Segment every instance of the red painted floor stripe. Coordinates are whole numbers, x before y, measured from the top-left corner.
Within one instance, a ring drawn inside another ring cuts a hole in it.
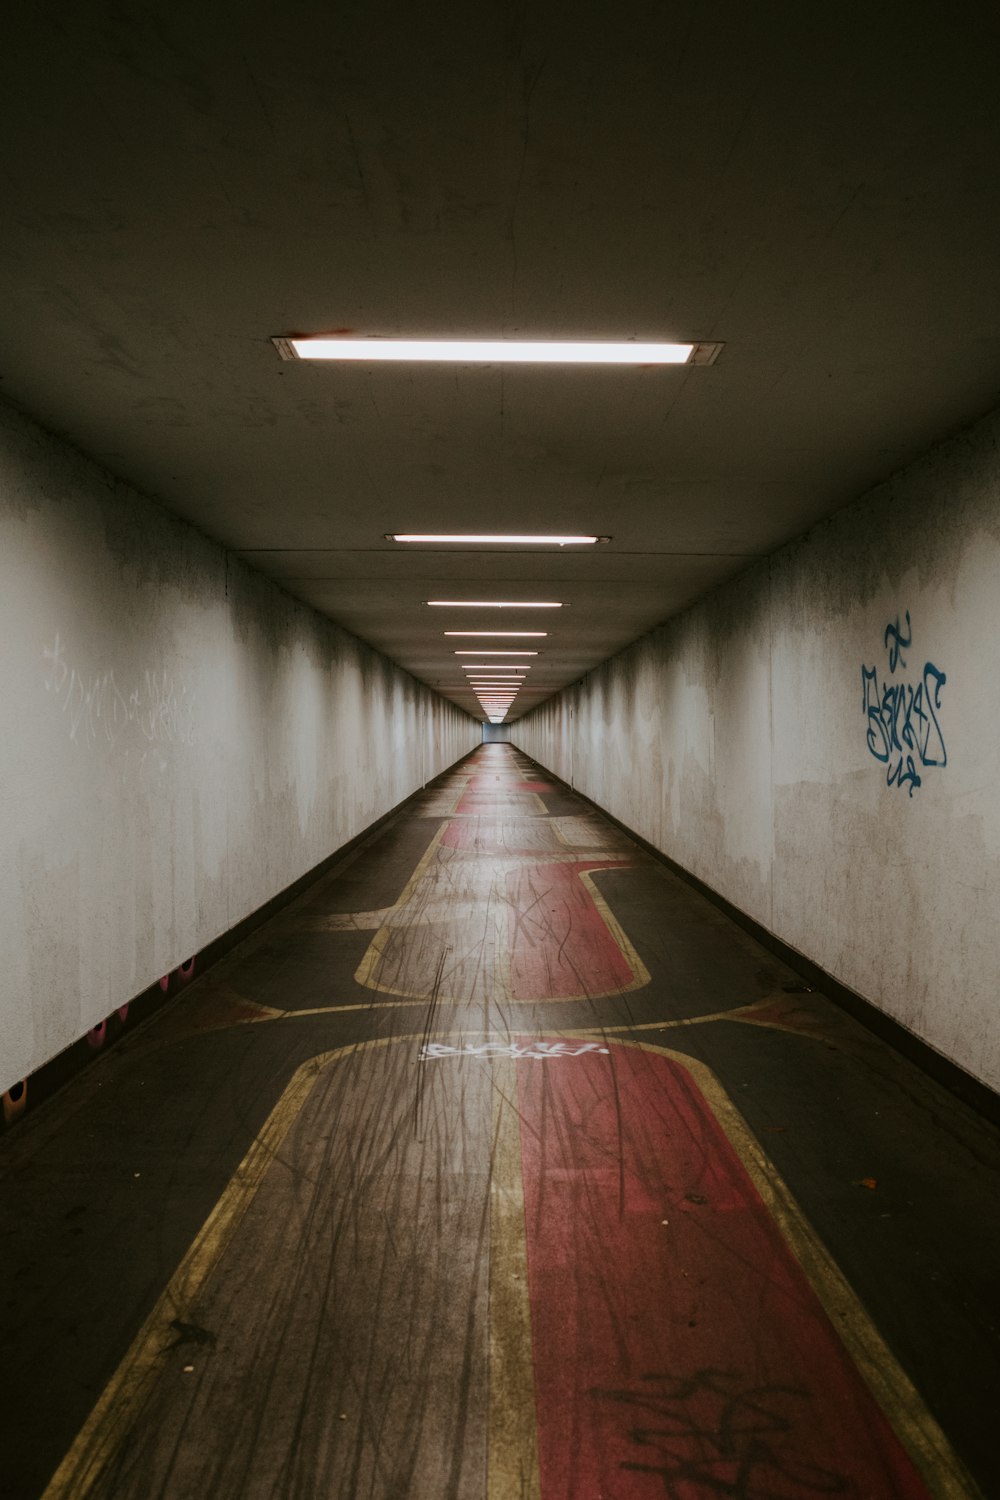
[[[554,851],[558,846],[555,838],[548,826],[539,822],[542,831],[535,834],[536,839],[545,841],[532,845],[526,840],[518,840],[517,833],[519,825],[516,816],[507,818],[482,816],[464,821],[456,819],[448,823],[440,842],[445,847],[499,855],[518,856],[523,855],[536,856]]]
[[[512,995],[516,998],[550,997],[554,999],[609,993],[630,985],[636,975],[602,917],[580,872],[617,867],[623,862],[611,861],[540,864],[507,875],[507,889],[511,914],[510,961]]]
[[[665,1056],[611,1045],[610,1054],[517,1062],[542,1500],[704,1500],[717,1495],[749,1500],[799,1500],[816,1494],[868,1500],[928,1500],[923,1482],[861,1378],[691,1074]]]

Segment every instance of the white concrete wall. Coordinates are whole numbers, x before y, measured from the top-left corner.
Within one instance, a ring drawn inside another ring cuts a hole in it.
[[[637,643],[514,727],[514,741],[770,930],[988,1085],[1000,1089],[1000,416],[994,416],[933,451],[866,497]],[[888,761],[879,760],[893,740],[886,690],[900,685],[902,711]],[[913,640],[891,667],[886,628],[897,623]],[[893,779],[910,755],[921,785]],[[868,683],[868,715],[863,667],[877,673],[877,689]],[[936,725],[927,711],[929,697],[939,698]]]
[[[226,558],[225,551],[7,408],[0,406],[0,686],[4,708],[0,750],[0,1091],[25,1076],[123,1003],[267,901],[479,742],[481,725],[260,576]]]

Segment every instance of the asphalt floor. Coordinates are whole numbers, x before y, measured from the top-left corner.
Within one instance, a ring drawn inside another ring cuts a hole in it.
[[[427,788],[281,911],[0,1139],[3,1346],[6,1350],[0,1494],[7,1500],[79,1497],[372,1500],[679,1500],[1000,1496],[995,1420],[1000,1389],[1000,1139],[998,1131],[816,991],[678,876],[511,745],[485,745]]]

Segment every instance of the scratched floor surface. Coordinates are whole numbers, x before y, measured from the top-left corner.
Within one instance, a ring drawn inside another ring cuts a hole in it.
[[[628,838],[510,746],[492,745],[464,761],[162,1012],[0,1140],[5,1384],[0,1492],[5,1499],[432,1500],[648,1500],[971,1497],[1000,1495],[994,1414],[1000,1385],[1000,1146],[996,1133],[817,994]]]

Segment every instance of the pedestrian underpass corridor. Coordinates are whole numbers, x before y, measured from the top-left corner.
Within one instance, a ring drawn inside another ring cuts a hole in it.
[[[1000,1494],[994,1423],[1000,1375],[996,1132],[807,985],[653,857],[510,744],[487,744],[459,763],[170,1004],[1,1140],[8,1389],[1,1491],[8,1498],[302,1500],[654,1500],[944,1497]]]

